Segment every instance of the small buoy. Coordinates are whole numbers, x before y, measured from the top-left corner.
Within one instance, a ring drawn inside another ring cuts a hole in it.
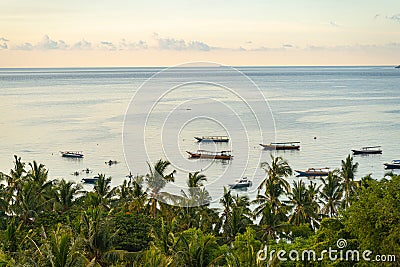
[[[314,135],[314,140],[317,139],[316,135],[315,137]]]

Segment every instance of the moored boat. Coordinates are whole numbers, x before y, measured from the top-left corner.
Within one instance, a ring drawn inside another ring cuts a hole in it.
[[[229,142],[229,137],[227,136],[204,136],[200,137],[193,137],[199,142]]]
[[[363,147],[360,149],[356,149],[352,150],[352,151],[354,155],[367,154],[382,154],[381,146],[371,146],[367,147]]]
[[[400,160],[393,160],[389,163],[384,163],[385,168],[388,169],[400,169]]]
[[[186,151],[189,155],[190,158],[212,159],[216,159],[229,160],[233,158],[233,156],[229,153],[232,151],[225,151],[215,152],[203,150],[199,150],[196,152],[192,152]]]
[[[260,144],[264,149],[271,150],[299,150],[300,148],[300,142],[275,142],[277,143],[264,144]]]
[[[73,158],[83,158],[84,156],[82,152],[80,151],[60,151],[60,152],[62,156],[62,157]]]
[[[317,177],[328,176],[329,172],[330,172],[328,167],[324,167],[326,168],[309,168],[309,169],[305,171],[295,170],[298,174],[298,176],[313,177]]]
[[[84,178],[83,177],[82,182],[89,184],[94,184],[98,181],[99,177],[97,176],[96,176],[92,178]]]
[[[235,180],[235,182],[234,184],[230,184],[228,185],[231,189],[235,189],[246,188],[252,186],[252,182],[250,180],[249,181],[247,177],[243,177],[243,178]]]

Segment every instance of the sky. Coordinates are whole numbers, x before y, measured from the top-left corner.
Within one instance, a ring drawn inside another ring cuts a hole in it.
[[[261,0],[243,1],[207,0],[197,1],[187,0],[149,1],[121,0],[108,1],[48,0],[0,0],[0,67],[58,67],[135,66],[170,66],[193,61],[207,61],[236,66],[245,65],[272,66],[305,65],[400,65],[400,0],[394,0]]]

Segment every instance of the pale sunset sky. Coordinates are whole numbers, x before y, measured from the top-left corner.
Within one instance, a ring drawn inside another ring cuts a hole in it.
[[[153,1],[117,0],[113,1],[43,0],[38,1],[26,0],[0,0],[0,67],[76,67],[99,66],[169,66],[192,61],[208,61],[237,66],[242,65],[277,66],[288,65],[400,65],[400,0],[283,0],[277,1],[261,0],[245,1],[205,0],[199,1],[183,0]]]

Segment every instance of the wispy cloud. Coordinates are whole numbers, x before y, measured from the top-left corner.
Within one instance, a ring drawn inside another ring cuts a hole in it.
[[[341,25],[333,21],[330,21],[329,24],[330,26],[335,27],[341,27]]]
[[[102,49],[113,51],[115,51],[117,49],[115,45],[114,46],[113,42],[107,41],[101,41],[99,47]]]
[[[295,47],[291,44],[283,44],[282,47],[287,48],[292,48]]]
[[[386,18],[397,22],[400,23],[400,12],[399,14],[395,14],[391,16],[387,16]]]
[[[136,42],[132,42],[125,40],[127,39],[123,39],[119,42],[118,47],[118,49],[121,50],[137,50],[148,49],[148,46],[146,41],[140,40]]]
[[[27,42],[26,43],[20,44],[13,47],[12,49],[19,50],[33,50],[34,48],[34,47],[31,43]]]
[[[158,43],[158,48],[162,50],[175,50],[179,51],[186,50],[209,51],[211,50],[211,47],[207,44],[203,42],[199,41],[191,41],[187,42],[183,39],[168,38],[164,38],[160,37],[157,33],[154,33],[153,36],[157,41]]]

